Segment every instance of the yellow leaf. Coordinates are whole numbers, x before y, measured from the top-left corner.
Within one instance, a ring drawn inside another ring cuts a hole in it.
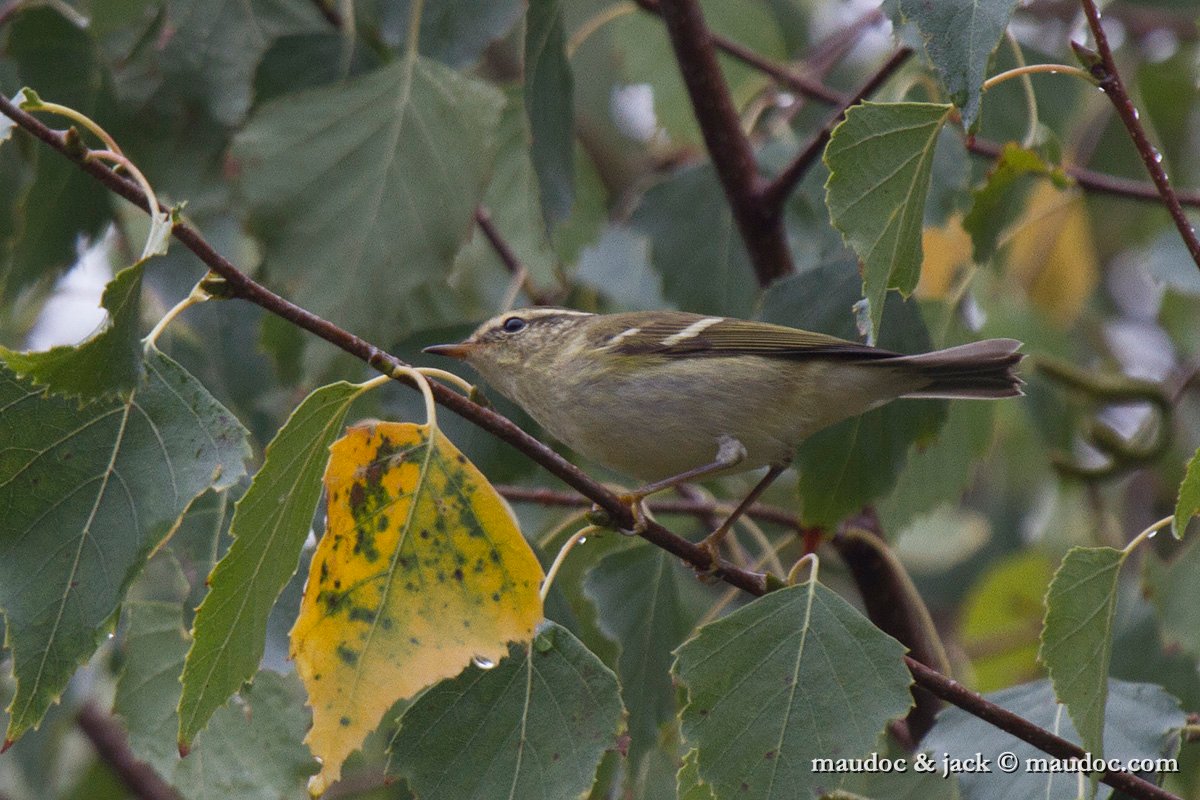
[[[543,613],[538,592],[543,570],[518,529],[510,509],[481,474],[436,428],[408,423],[373,422],[349,428],[346,436],[333,444],[325,481],[328,500],[328,526],[312,560],[299,616],[291,634],[291,652],[313,708],[313,725],[306,741],[323,766],[309,786],[315,796],[339,778],[344,759],[359,746],[393,704],[442,679],[455,676],[475,658],[481,662],[501,660],[510,641],[529,641]]]
[[[923,229],[922,246],[924,254],[920,277],[915,293],[919,299],[944,299],[948,294],[960,267],[971,263],[973,247],[970,235],[963,229],[961,213],[950,216],[942,227],[927,226]]]
[[[1049,182],[1039,182],[1030,195],[1023,218],[1010,235],[1009,261],[1011,274],[1025,287],[1033,304],[1043,310],[1055,321],[1065,326],[1073,323],[1079,316],[1098,280],[1097,256],[1082,195],[1077,191],[1061,191]]]

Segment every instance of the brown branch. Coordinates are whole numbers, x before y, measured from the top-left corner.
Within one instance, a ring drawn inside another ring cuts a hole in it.
[[[519,283],[534,305],[553,305],[553,299],[551,295],[537,290],[533,284],[529,272],[498,229],[488,208],[482,205],[476,208],[475,219],[477,224],[487,240],[508,271]]]
[[[1162,198],[1155,186],[1151,184],[1113,176],[1066,164],[1063,169],[1078,185],[1092,192],[1131,199],[1162,203]],[[968,150],[977,155],[990,158],[1000,158],[1003,149],[1000,144],[986,140],[968,138],[966,145]],[[1176,196],[1185,206],[1200,207],[1200,192],[1177,192]]]
[[[339,30],[343,29],[344,21],[339,11],[333,6],[334,0],[312,0],[313,4],[331,26]]]
[[[844,107],[851,104],[852,96],[802,77],[776,63],[757,54],[746,54],[741,46],[722,47],[719,38],[713,35],[714,44],[730,55],[759,70],[800,95],[832,105]],[[1121,197],[1128,199],[1160,203],[1164,200],[1154,185],[1108,175],[1079,166],[1065,165],[1062,170],[1082,187],[1093,192]],[[1002,145],[985,139],[968,137],[965,143],[968,151],[978,156],[996,159],[1001,155]],[[1176,196],[1182,205],[1200,208],[1200,192],[1188,192],[1176,191]],[[636,0],[640,6],[657,14],[657,4],[650,0]]]
[[[550,489],[524,487],[509,485],[497,485],[496,489],[507,499],[518,502],[527,502],[545,506],[566,507],[587,507],[591,501],[575,493],[558,491]],[[651,513],[676,514],[703,517],[708,515],[726,513],[733,507],[701,499],[664,499],[646,502]],[[781,507],[756,503],[745,513],[752,518],[786,527],[801,532],[803,528],[795,514]]]
[[[846,99],[801,152],[776,177],[763,192],[763,202],[778,214],[790,194],[822,153],[830,139],[834,128],[842,121],[850,108],[872,95],[914,52],[908,48],[900,48],[866,81],[854,95]]]
[[[717,61],[711,34],[707,27],[697,0],[658,0],[657,9],[664,22],[706,146],[761,287],[794,271],[781,215],[774,213],[762,202],[761,193],[765,180],[759,176],[754,154]]]
[[[1110,99],[1127,130],[1152,180],[1159,192],[1196,265],[1200,269],[1200,240],[1186,216],[1161,164],[1161,157],[1150,142],[1139,120],[1138,112],[1128,94],[1121,79],[1101,22],[1100,13],[1094,0],[1081,0],[1082,5],[1098,49],[1098,58],[1072,43],[1077,53],[1087,61],[1091,72],[1100,82],[1100,87]]]
[[[924,687],[935,695],[986,722],[1017,737],[1052,756],[1062,759],[1082,759],[1088,755],[1082,748],[987,700],[977,693],[970,690],[910,657],[904,657],[917,685]],[[1100,781],[1140,800],[1181,800],[1177,796],[1131,773],[1109,770],[1100,775]]]
[[[83,704],[77,716],[77,724],[91,743],[101,761],[106,764],[134,796],[143,800],[180,800],[180,795],[149,765],[137,759],[130,748],[124,728],[110,715],[105,713],[92,701]]]
[[[188,223],[175,224],[172,234],[227,283],[228,295],[249,301],[354,355],[388,376],[404,363],[371,344],[279,296],[249,278],[221,255]],[[431,387],[436,401],[521,452],[604,509],[616,525],[631,530],[635,525],[630,507],[609,490],[503,416],[482,407],[442,385],[434,382]],[[957,682],[905,655],[904,660],[917,685],[1058,758],[1083,757],[1082,749],[962,688]],[[112,191],[147,211],[148,201],[136,183],[117,174],[103,164],[89,159],[87,150],[68,148],[61,133],[55,132],[0,95],[0,112],[14,120],[18,125],[78,165]],[[714,565],[705,550],[651,521],[641,537],[692,565],[758,597],[767,593],[765,576],[725,564]],[[1179,800],[1133,774],[1106,772],[1100,780],[1138,799]]]
[[[255,304],[359,358],[383,374],[394,375],[397,368],[407,365],[374,345],[272,292],[252,279],[221,255],[189,223],[181,222],[173,227],[172,234],[225,282],[225,296],[239,298]],[[628,503],[502,415],[481,406],[441,384],[434,382],[431,387],[437,402],[513,447],[601,507],[618,527],[629,530],[635,528],[635,520]],[[68,146],[63,135],[53,130],[0,96],[0,112],[13,119],[20,126],[68,158],[111,190],[144,210],[148,209],[147,199],[135,182],[117,174],[100,162],[90,159],[88,151]],[[766,589],[765,576],[729,565],[715,565],[705,550],[656,523],[650,523],[641,536],[703,571],[716,569],[715,574],[732,585],[761,595]],[[409,378],[396,379],[411,385]]]
[[[950,664],[928,610],[907,573],[885,542],[876,513],[869,509],[857,517],[846,521],[830,541],[848,567],[863,600],[865,610],[873,623],[907,647],[912,657],[944,674],[950,672]],[[914,747],[932,728],[941,703],[935,696],[919,688],[913,691],[914,705],[905,719],[904,734]]]
[[[831,105],[839,103],[840,93],[826,86],[821,82],[795,72],[718,33],[709,31],[709,39],[715,48],[757,69],[805,96],[821,100]],[[634,0],[639,7],[650,13],[661,17],[660,0]]]

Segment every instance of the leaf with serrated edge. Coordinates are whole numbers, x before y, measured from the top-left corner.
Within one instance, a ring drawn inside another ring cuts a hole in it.
[[[630,711],[629,728],[632,740],[628,749],[629,760],[635,765],[657,742],[661,726],[675,717],[677,712],[676,692],[670,677],[671,651],[684,640],[695,624],[681,594],[679,578],[696,583],[691,575],[683,575],[678,560],[661,549],[643,543],[612,553],[599,560],[587,575],[583,591],[597,608],[597,623],[605,635],[620,645],[621,653],[617,661],[617,670]]]
[[[138,329],[144,259],[119,272],[106,287],[100,303],[109,315],[104,329],[79,345],[54,347],[44,352],[17,352],[0,346],[0,358],[17,374],[60,394],[90,398],[132,390],[142,376],[142,349],[139,342]]]
[[[0,516],[0,607],[4,610],[17,683],[7,735],[10,740],[37,724],[75,670],[93,652],[111,622],[128,582],[141,568],[148,553],[166,537],[193,499],[207,488],[229,487],[244,474],[243,460],[249,455],[245,429],[188,372],[159,352],[147,354],[143,380],[126,400],[95,401],[80,408],[77,402],[46,395],[0,367],[0,507],[7,512]]]
[[[897,25],[911,18],[916,23],[924,41],[925,49],[941,77],[954,102],[961,108],[964,125],[970,129],[977,121],[981,103],[982,88],[991,54],[996,50],[1017,5],[1017,0],[940,0],[936,2],[923,2],[911,0],[896,0],[885,4]]]
[[[1184,478],[1180,485],[1172,523],[1172,533],[1177,539],[1181,539],[1190,520],[1200,512],[1200,450],[1198,450],[1187,466]]]
[[[542,569],[520,532],[510,509],[476,468],[436,428],[409,423],[374,422],[355,426],[333,445],[325,480],[328,503],[328,528],[314,554],[299,616],[292,631],[291,655],[308,692],[315,722],[306,741],[323,766],[309,787],[318,794],[339,777],[342,763],[362,742],[391,706],[444,678],[455,676],[474,658],[494,662],[507,655],[507,642],[530,640],[543,611],[538,593]]]
[[[1057,697],[1066,707],[1081,736],[1084,749],[1100,759],[1103,753],[1104,712],[1107,698],[1109,666],[1112,648],[1112,627],[1116,606],[1118,573],[1126,555],[1120,550],[1106,547],[1092,548],[1075,547],[1068,551],[1050,584],[1046,598],[1046,615],[1041,637],[1039,660],[1047,667]]]
[[[826,201],[832,222],[862,261],[864,293],[869,301],[873,328],[878,333],[886,290],[894,287],[906,295],[914,289],[919,278],[922,255],[922,225],[937,137],[952,108],[948,105],[923,103],[865,103],[851,107],[843,120],[834,130],[823,157],[831,173],[826,185]]]
[[[297,569],[302,547],[311,527],[330,446],[342,429],[350,404],[364,389],[360,386],[340,381],[313,391],[297,408],[267,447],[265,462],[236,506],[231,528],[234,543],[209,576],[210,591],[199,608],[193,625],[193,642],[182,677],[179,742],[186,745],[204,725],[213,712],[254,675],[262,658],[268,616],[281,590]]]
[[[294,674],[284,675],[262,669],[237,697],[214,713],[208,728],[197,735],[193,752],[177,763],[171,782],[184,800],[277,800],[302,797],[305,780],[317,770],[317,764],[301,740],[310,718],[303,704],[303,691]]]
[[[354,321],[356,333],[368,338],[389,339],[402,321],[394,298],[417,286],[444,277],[474,225],[474,214],[492,172],[502,97],[493,87],[413,54],[336,85],[279,97],[260,107],[234,141],[232,155],[241,173],[241,184],[265,246],[264,269],[304,307],[334,322]]]
[[[502,797],[580,798],[592,785],[599,762],[606,751],[616,746],[623,713],[616,676],[566,629],[550,621],[538,633],[532,646],[511,644],[506,658],[488,670],[473,665],[455,678],[441,682],[426,692],[402,715],[401,728],[391,743],[390,773],[400,775],[420,797],[483,800]]]
[[[684,739],[697,750],[700,777],[718,797],[777,800],[808,796],[824,777],[812,772],[812,760],[835,753],[849,757],[867,754],[877,743],[888,721],[903,716],[911,705],[910,676],[902,659],[904,647],[875,627],[834,592],[812,581],[769,594],[703,628],[679,649],[675,672],[686,686],[689,700],[682,712]]]

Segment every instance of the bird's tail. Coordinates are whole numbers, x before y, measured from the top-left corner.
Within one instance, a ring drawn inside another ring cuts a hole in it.
[[[928,382],[922,387],[901,396],[910,398],[985,399],[1021,396],[1023,382],[1013,370],[1023,357],[1018,351],[1022,343],[1011,339],[990,339],[919,355],[901,356],[891,359],[884,359],[876,363],[903,366],[912,376],[923,378]]]

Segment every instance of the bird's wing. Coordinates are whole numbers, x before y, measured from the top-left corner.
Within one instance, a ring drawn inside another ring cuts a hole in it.
[[[612,352],[627,355],[651,354],[669,357],[756,355],[785,358],[829,357],[881,358],[893,357],[895,353],[823,334],[767,323],[720,317],[710,317],[680,312],[657,312],[651,322],[641,315],[614,315],[614,325],[605,335],[604,346]]]

